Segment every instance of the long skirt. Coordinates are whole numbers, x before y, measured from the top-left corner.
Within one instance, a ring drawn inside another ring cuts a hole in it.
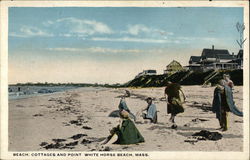
[[[183,113],[184,111],[184,109],[182,105],[176,105],[169,103],[167,106],[167,113],[169,114],[176,115],[180,113]]]

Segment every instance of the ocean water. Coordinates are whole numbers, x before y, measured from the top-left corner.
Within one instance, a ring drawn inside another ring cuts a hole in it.
[[[14,85],[16,86],[9,86],[9,93],[8,91],[9,100],[16,99],[26,98],[36,96],[50,94],[57,92],[62,92],[68,90],[70,90],[78,88],[78,87],[60,86],[20,86]]]

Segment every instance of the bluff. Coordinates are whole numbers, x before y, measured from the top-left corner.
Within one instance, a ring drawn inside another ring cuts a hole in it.
[[[243,85],[243,71],[242,69],[239,69],[235,70],[212,70],[204,72],[196,71],[183,71],[177,72],[171,75],[164,75],[166,74],[158,75],[145,75],[134,79],[124,84],[124,87],[161,87],[165,86],[167,81],[178,83],[182,85],[200,85],[209,84],[213,85],[217,84],[219,80],[223,78],[223,74],[228,74],[231,76],[231,80],[233,81],[235,85]]]

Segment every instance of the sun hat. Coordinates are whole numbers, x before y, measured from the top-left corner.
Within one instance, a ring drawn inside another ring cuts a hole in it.
[[[123,118],[128,118],[129,117],[129,113],[125,110],[123,110],[120,112],[120,116]]]

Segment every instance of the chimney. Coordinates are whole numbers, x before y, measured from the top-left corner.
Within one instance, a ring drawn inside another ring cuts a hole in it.
[[[214,50],[214,45],[212,45],[212,50]]]

